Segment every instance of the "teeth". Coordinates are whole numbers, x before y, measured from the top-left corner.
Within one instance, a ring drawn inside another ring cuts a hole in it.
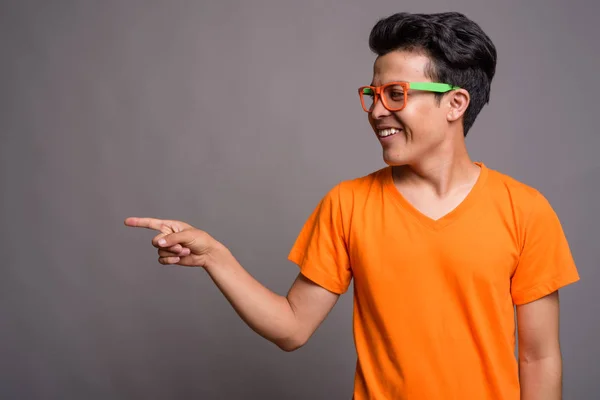
[[[390,128],[388,129],[379,130],[377,134],[381,137],[385,137],[399,132],[401,130],[394,128]]]

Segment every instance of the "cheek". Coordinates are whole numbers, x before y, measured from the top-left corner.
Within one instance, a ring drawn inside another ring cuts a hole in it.
[[[410,137],[416,135],[421,131],[423,122],[423,118],[420,114],[419,110],[412,108],[406,108],[399,112],[394,113],[394,117],[401,125],[409,136]]]
[[[368,121],[372,128],[373,126],[373,129],[375,125],[374,121],[375,122],[373,118],[371,113],[367,114],[368,117]]]
[[[437,131],[443,118],[441,115],[441,110],[436,107],[431,107],[429,104],[413,104],[413,107],[405,109],[398,113],[398,117],[406,128],[412,135],[416,136],[428,134],[430,132]]]

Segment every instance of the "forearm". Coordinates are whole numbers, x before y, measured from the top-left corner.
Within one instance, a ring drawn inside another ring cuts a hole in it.
[[[521,400],[562,400],[562,361],[560,355],[533,360],[521,359],[519,363],[521,394]]]
[[[267,288],[250,275],[224,246],[218,246],[215,255],[205,268],[209,275],[237,313],[248,326],[260,335],[285,350],[293,350],[299,346],[298,340],[295,336],[297,323],[293,309],[285,296],[278,295]]]

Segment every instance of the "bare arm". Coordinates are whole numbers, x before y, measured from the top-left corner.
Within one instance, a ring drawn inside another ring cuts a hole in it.
[[[521,388],[521,399],[526,400],[562,400],[562,360],[559,341],[559,300],[558,291],[549,295],[527,304],[517,306],[517,315],[519,350],[519,368]]]
[[[129,218],[124,222],[127,226],[147,228],[162,232],[153,238],[152,243],[158,250],[160,264],[174,264],[193,267],[203,267],[245,323],[257,333],[286,351],[293,351],[306,343],[337,302],[339,295],[323,288],[300,274],[296,278],[286,296],[279,295],[268,289],[254,278],[244,269],[227,248],[206,233],[180,221],[162,220],[150,218]]]
[[[286,296],[278,295],[261,284],[248,273],[225,247],[221,247],[218,251],[215,261],[207,263],[206,270],[212,279],[239,315],[250,328],[285,351],[293,351],[306,343],[337,302],[339,295],[331,292],[312,282],[301,274],[298,275]]]

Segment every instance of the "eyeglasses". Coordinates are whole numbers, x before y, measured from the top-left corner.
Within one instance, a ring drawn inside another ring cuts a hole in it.
[[[428,82],[390,82],[381,86],[361,86],[358,90],[362,107],[365,112],[372,112],[378,98],[380,98],[384,107],[391,112],[396,112],[404,109],[407,103],[409,90],[416,90],[440,93],[445,93],[460,87],[442,83]]]

